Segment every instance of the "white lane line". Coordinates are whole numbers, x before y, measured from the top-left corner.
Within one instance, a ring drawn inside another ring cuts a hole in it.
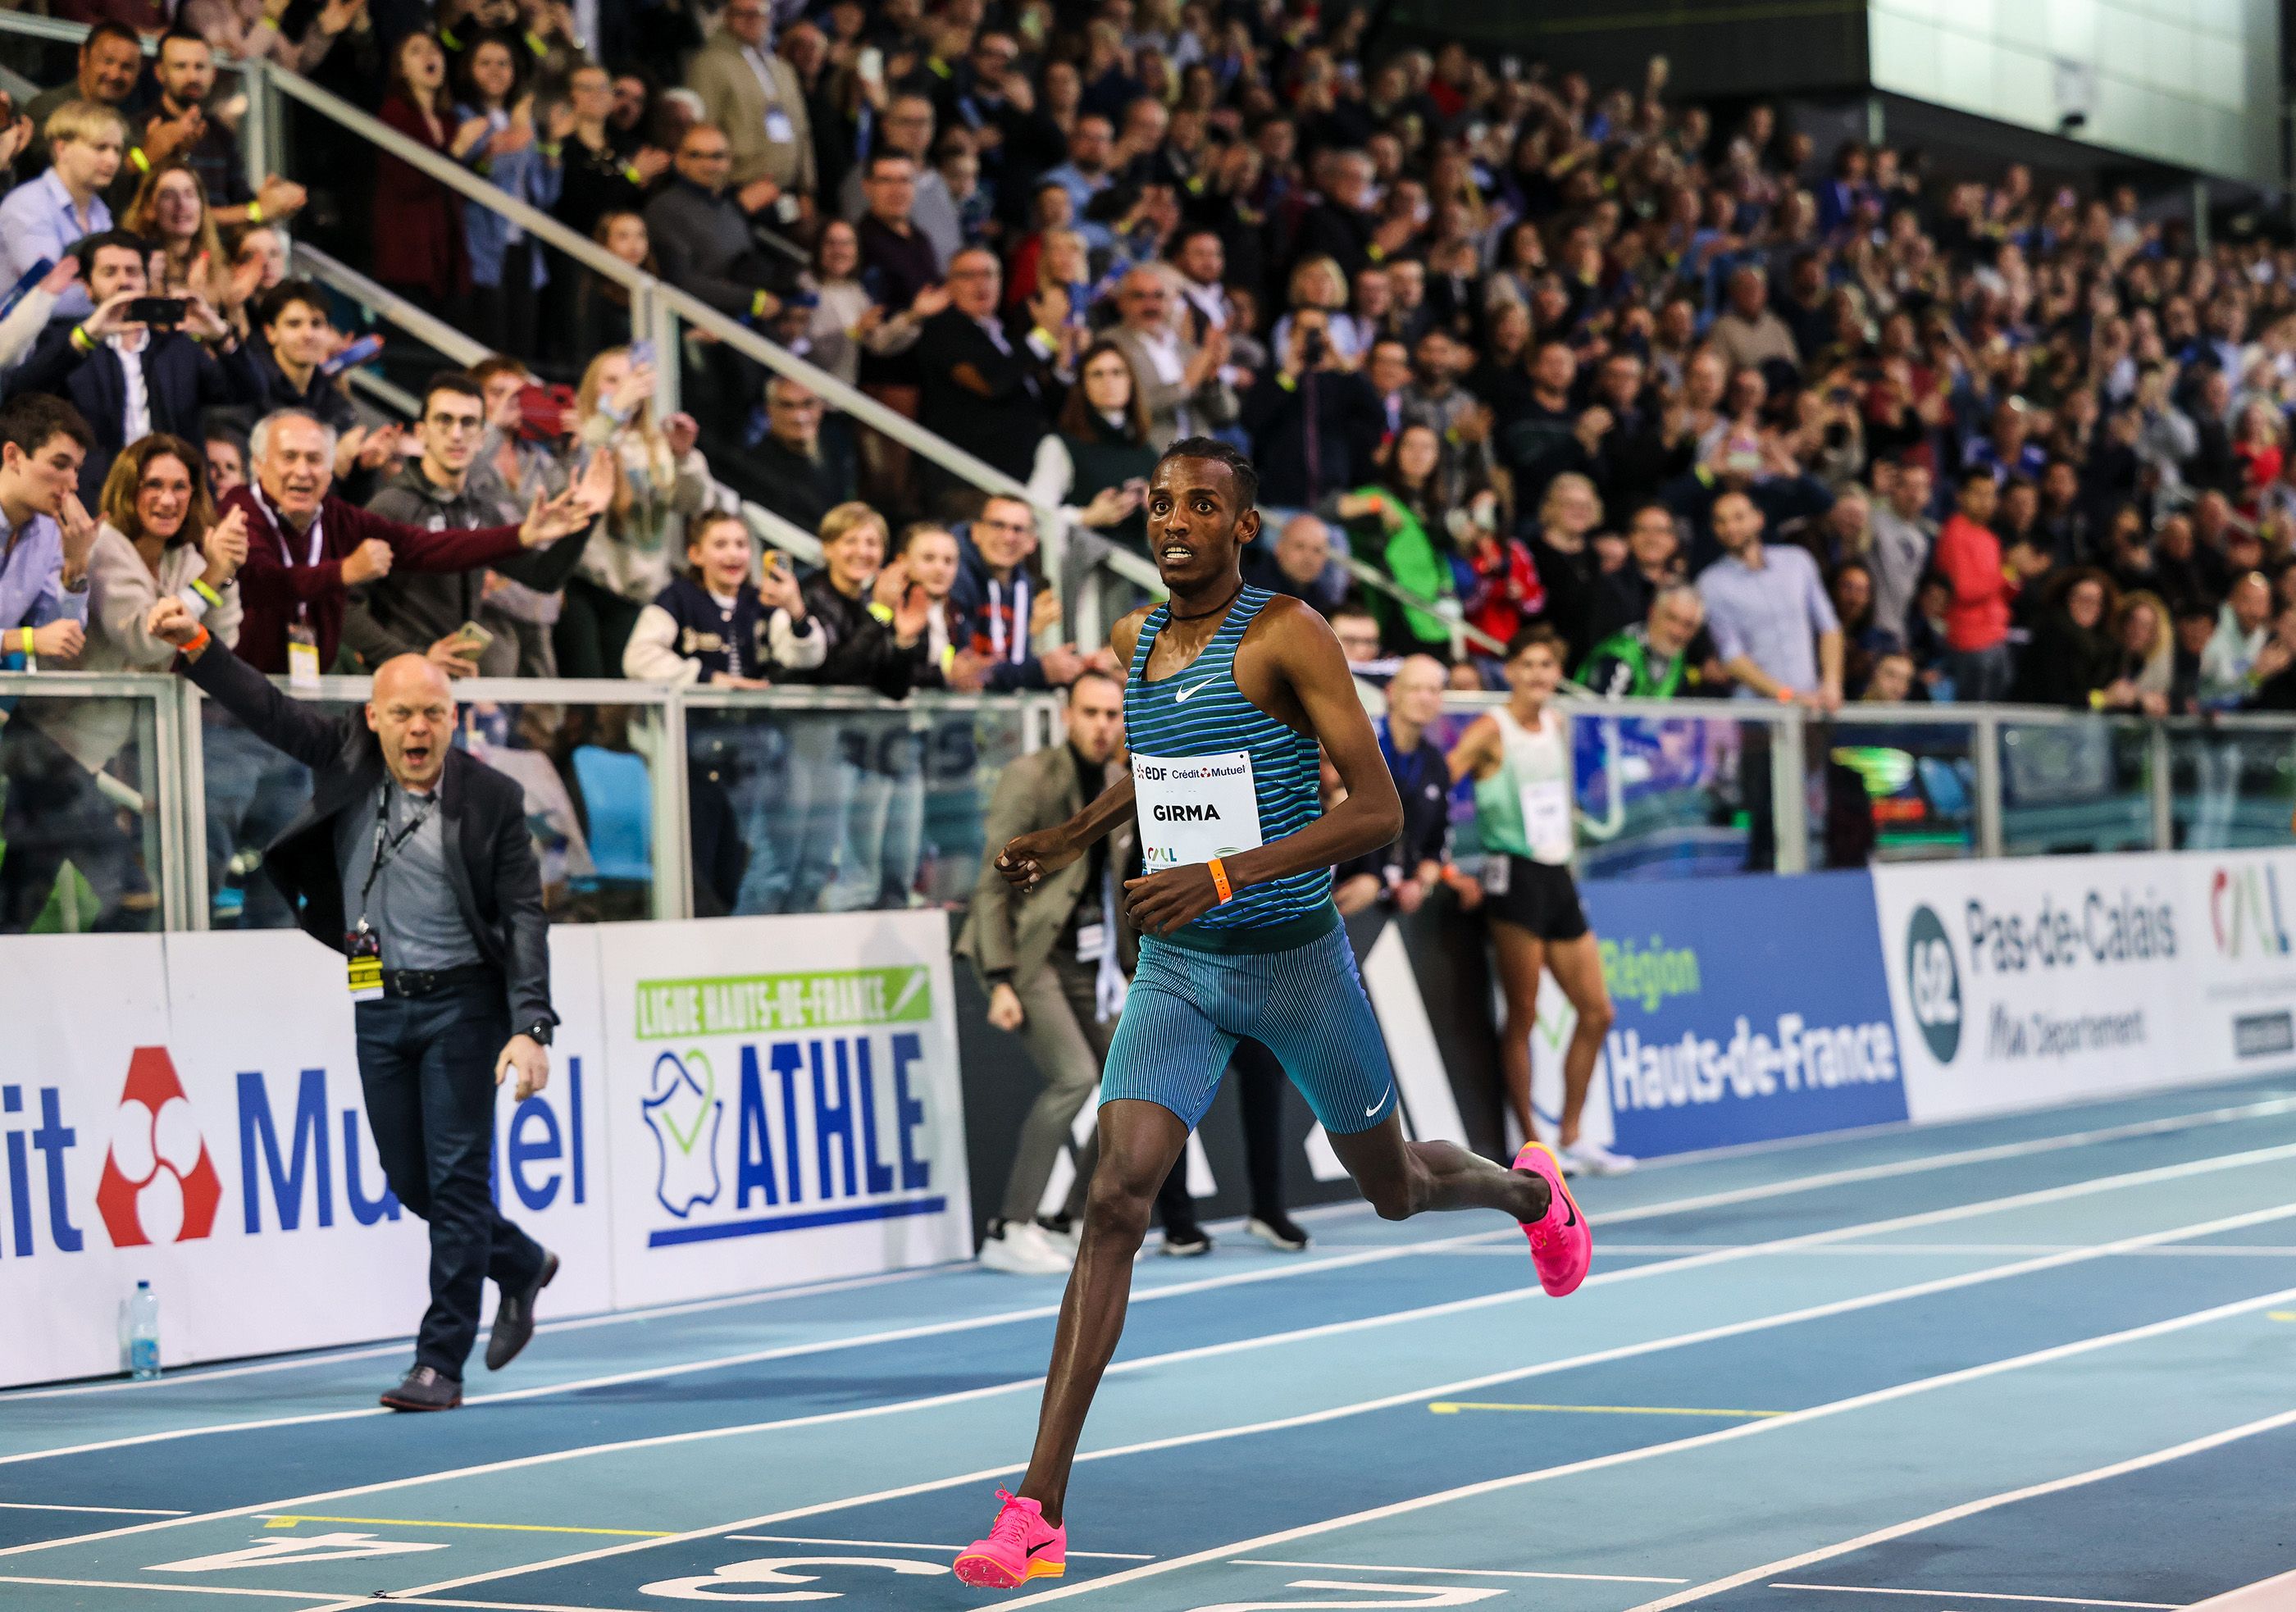
[[[2186,1612],[2281,1612],[2296,1602],[2296,1572],[2292,1572],[2226,1592],[2188,1608]]]
[[[218,1586],[166,1583],[0,1575],[0,1583],[7,1583],[84,1589],[123,1590],[211,1595],[227,1595],[292,1599],[308,1602],[340,1600],[340,1592],[296,1592],[274,1589],[235,1589]]]
[[[1078,1462],[1095,1461],[1317,1424],[1488,1387],[1783,1326],[2078,1262],[2111,1249],[2095,1255],[2071,1254],[1955,1277],[1631,1345],[1289,1417],[1082,1452]],[[1009,1477],[1021,1467],[1013,1463],[810,1505],[619,1545],[597,1548],[511,1568],[495,1570],[399,1593],[422,1594],[526,1573],[545,1571],[642,1550],[701,1540],[733,1530],[751,1530],[837,1511]],[[2175,1228],[2124,1240],[2178,1237],[2296,1215],[2296,1205],[2284,1205],[2193,1227]],[[1752,1425],[1776,1426],[1805,1412],[1792,1412]],[[97,1539],[146,1530],[129,1528],[84,1537]],[[1248,1542],[1235,1549],[1252,1549],[1266,1542]]]
[[[833,1546],[847,1546],[957,1553],[966,1548],[959,1545],[754,1534],[726,1534],[729,1540],[749,1542],[793,1543]],[[1157,1559],[1152,1554],[1070,1551],[1066,1555],[1078,1559],[1152,1561]]]
[[[266,1373],[404,1354],[414,1341],[410,1334],[372,1346],[329,1349],[237,1364],[172,1370],[159,1379],[124,1378],[54,1387],[0,1391],[0,1408],[21,1401],[68,1398],[127,1392],[152,1393],[169,1388]],[[669,1318],[872,1288],[959,1272],[966,1266],[946,1264],[714,1297],[538,1322],[535,1330],[538,1336],[586,1330],[599,1327]]]
[[[1725,1592],[1994,1510],[2107,1480],[2174,1461],[2296,1423],[2295,1409],[2165,1448],[2074,1474],[1968,1502],[1807,1552],[1749,1569],[1631,1608],[1629,1612],[1665,1612]],[[2200,1313],[2204,1316],[2237,1313],[2275,1300],[2254,1300]],[[2195,1324],[2194,1318],[2181,1318],[2178,1323],[2162,1323],[2151,1330],[2157,1332],[2181,1324]],[[1758,1423],[1725,1430],[1740,1434],[1775,1424]]]
[[[1237,1565],[1362,1572],[1381,1572],[1473,1577],[1660,1584],[1688,1583],[1687,1578],[1520,1570],[1493,1570],[1435,1567],[1408,1567],[1370,1564],[1316,1562],[1238,1558]]]
[[[2296,1112],[2296,1098],[2274,1099],[2143,1121],[1827,1172],[1605,1212],[1605,1226],[1860,1183]],[[1137,1289],[1131,1299],[1136,1304],[1256,1281],[1272,1280],[1425,1253],[1438,1253],[1513,1236],[1512,1227],[1498,1231],[1398,1244],[1351,1245],[1343,1256]],[[963,1266],[938,1266],[539,1324],[537,1332],[545,1334],[797,1298],[960,1271]],[[0,1407],[16,1401],[139,1390],[404,1353],[405,1339],[372,1347],[187,1372],[141,1383],[132,1379],[0,1393]],[[558,1393],[724,1366],[729,1361],[719,1359],[472,1397],[464,1404]],[[382,1415],[380,1406],[306,1416],[205,1425],[142,1436],[153,1439]],[[866,1334],[800,1346],[821,1349],[855,1347],[917,1334],[906,1329],[893,1334]],[[1058,1313],[1055,1305],[1010,1311],[993,1320],[944,1323],[949,1327],[1040,1319]],[[110,1446],[93,1444],[0,1457],[0,1464]],[[1324,1206],[1317,1213],[1359,1214],[1364,1205]],[[731,1357],[734,1364],[779,1355]]]
[[[1428,1388],[1280,1419],[1161,1438],[1079,1454],[1078,1461],[1102,1459],[1304,1426],[1431,1398],[1453,1397],[1476,1389],[1866,1308],[2101,1257],[2127,1247],[2228,1231],[2296,1214],[2296,1205],[2287,1205],[2125,1239],[2114,1243],[1980,1271],[1435,1386]],[[0,1548],[0,1558],[208,1521],[294,1510],[345,1499],[596,1456],[929,1409],[1042,1387],[1042,1376],[938,1395],[742,1425],[581,1446],[170,1519]],[[1780,1243],[1591,1276],[1582,1287],[1611,1284],[1677,1269],[1703,1266],[1823,1238],[1867,1235],[1877,1228],[1971,1217],[2092,1192],[2122,1191],[2175,1176],[2231,1167],[2224,1159],[2209,1159],[2109,1177],[1798,1237]],[[1011,1464],[858,1498],[825,1502],[663,1536],[662,1542],[771,1525],[832,1510],[1006,1476],[1018,1468]],[[1110,1373],[1126,1372],[1290,1338],[1330,1335],[1332,1326],[1114,1362]],[[1485,1300],[1470,1300],[1400,1313],[1448,1313]],[[1379,1325],[1390,1318],[1378,1315],[1339,1327]],[[1525,1289],[1497,1298],[1529,1298],[1536,1289]],[[2271,1158],[2295,1151],[2293,1148],[2261,1150]],[[2253,1154],[2226,1156],[2226,1159],[2254,1163]]]
[[[190,1515],[184,1510],[135,1508],[14,1502],[0,1502],[0,1510],[166,1517],[178,1517]]]
[[[1766,1586],[1772,1589],[1821,1592],[1835,1593],[1920,1598],[1930,1600],[2024,1603],[2086,1608],[2133,1608],[2142,1612],[2177,1612],[2177,1604],[1994,1592],[1876,1587],[1779,1582]]]
[[[1472,1484],[1158,1562],[1006,1601],[1007,1606],[1036,1604],[1086,1594],[1186,1567],[1231,1559],[1306,1538],[1521,1486],[1624,1466],[1731,1441],[1768,1436],[1780,1430],[1934,1391],[2213,1323],[2286,1301],[2296,1293],[2292,1289],[1898,1385],[1761,1420],[1751,1421],[1677,1440]],[[2296,1422],[2296,1410],[2167,1452],[1960,1507],[1814,1553],[1775,1563],[1633,1608],[1628,1612],[1667,1612],[1726,1590],[1974,1512],[2193,1452],[2247,1435]]]

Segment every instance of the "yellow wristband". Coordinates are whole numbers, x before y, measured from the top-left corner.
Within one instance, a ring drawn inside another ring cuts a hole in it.
[[[193,591],[211,607],[220,607],[222,601],[219,593],[201,578],[195,578],[191,585]]]
[[[644,187],[644,177],[636,165],[632,164],[625,167],[622,170],[622,175],[628,183],[635,186]]]
[[[247,204],[246,210],[247,220],[251,224],[261,225],[265,220],[264,209],[259,200],[251,200]]]
[[[881,624],[889,625],[892,622],[894,613],[891,608],[873,600],[866,608],[867,613]]]
[[[84,354],[92,353],[96,343],[83,324],[74,326],[68,339],[70,345]]]
[[[1215,857],[1207,864],[1221,904],[1225,904],[1233,898],[1233,889],[1221,858]]]
[[[139,147],[131,147],[127,152],[128,159],[140,172],[149,174],[151,168],[151,164],[144,151]]]

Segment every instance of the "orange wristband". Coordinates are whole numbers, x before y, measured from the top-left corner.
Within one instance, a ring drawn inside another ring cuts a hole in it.
[[[1230,881],[1225,871],[1222,858],[1214,858],[1207,864],[1221,904],[1225,904],[1233,898],[1233,891]]]
[[[209,631],[202,626],[194,638],[182,647],[179,653],[188,659],[196,656],[207,647],[211,638]]]

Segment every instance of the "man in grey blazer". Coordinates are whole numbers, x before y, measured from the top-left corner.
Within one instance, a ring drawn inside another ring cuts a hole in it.
[[[1024,895],[997,873],[993,859],[1014,837],[1065,822],[1121,775],[1122,687],[1104,672],[1086,671],[1068,690],[1066,742],[1023,757],[1004,769],[988,809],[983,841],[988,849],[956,952],[972,959],[990,995],[990,1024],[1018,1034],[1046,1084],[1025,1120],[1002,1204],[980,1256],[990,1268],[1024,1274],[1061,1274],[1068,1269],[1070,1252],[1038,1223],[1037,1208],[1076,1117],[1097,1084],[1137,952],[1137,936],[1124,920],[1120,888],[1136,835],[1130,823]],[[1069,1202],[1072,1216],[1080,1207],[1092,1161],[1088,1149]]]
[[[1160,265],[1138,266],[1123,276],[1116,293],[1121,322],[1107,334],[1127,360],[1149,420],[1149,444],[1160,454],[1182,437],[1209,434],[1238,420],[1241,410],[1235,393],[1221,375],[1228,350],[1226,331],[1210,328],[1201,346],[1188,340],[1185,320],[1175,317],[1177,272]]]
[[[744,211],[754,216],[772,208],[769,221],[785,227],[798,219],[798,207],[808,205],[816,189],[816,166],[809,117],[803,86],[793,68],[771,50],[771,7],[767,0],[730,0],[717,30],[688,67],[686,85],[702,98],[707,121],[724,130],[731,144],[730,184]],[[794,199],[799,206],[780,208],[783,196]]]

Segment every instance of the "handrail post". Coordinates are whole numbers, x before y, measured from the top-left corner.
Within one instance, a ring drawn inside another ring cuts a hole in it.
[[[179,694],[174,716],[178,725],[177,751],[181,781],[177,808],[187,854],[182,880],[185,906],[184,929],[201,932],[212,927],[213,895],[209,884],[208,840],[205,814],[203,693],[186,678],[179,679]],[[169,929],[178,927],[171,921]]]
[[[185,769],[183,749],[184,732],[182,712],[187,682],[179,678],[150,702],[153,740],[151,756],[157,777],[142,780],[148,814],[156,816],[161,869],[159,889],[162,930],[173,932],[187,928],[189,905],[186,870],[192,843],[187,829],[187,814],[183,788]]]
[[[682,920],[693,916],[686,715],[681,691],[671,689],[657,709],[660,719],[659,751],[652,774],[654,874],[651,916],[657,920]]]
[[[258,192],[268,174],[283,170],[273,166],[275,135],[281,110],[271,82],[267,63],[258,59],[244,59],[238,64],[248,108],[240,134],[244,180],[250,193]]]
[[[1996,859],[2004,854],[2003,812],[1999,720],[1988,712],[1976,719],[1974,768],[1979,856]]]
[[[654,343],[656,379],[653,400],[654,419],[659,423],[681,410],[683,352],[680,328],[675,309],[657,291],[656,282],[651,282],[632,292],[633,331]]]
[[[1775,871],[1783,874],[1805,872],[1808,870],[1804,716],[1800,706],[1766,714],[1765,720],[1775,720],[1770,753]]]
[[[2156,716],[2149,720],[2147,735],[2148,787],[2153,848],[2161,852],[2174,849],[2175,825],[2172,776],[2173,757],[2168,724]]]

